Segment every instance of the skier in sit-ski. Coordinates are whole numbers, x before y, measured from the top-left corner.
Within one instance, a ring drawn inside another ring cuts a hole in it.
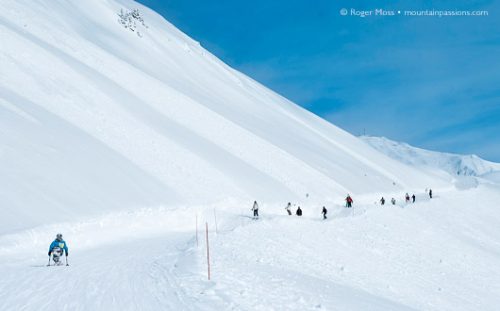
[[[49,259],[49,266],[50,264],[50,259],[51,255],[55,265],[62,265],[62,261],[60,261],[60,257],[65,253],[66,257],[68,256],[68,248],[66,243],[63,239],[63,238],[62,234],[58,233],[55,240],[50,244],[48,253]]]

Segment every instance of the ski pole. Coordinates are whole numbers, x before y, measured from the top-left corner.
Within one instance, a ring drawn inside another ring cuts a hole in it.
[[[50,258],[51,260],[50,256],[50,254],[48,260],[48,265],[46,266],[50,266]]]
[[[66,257],[66,266],[69,266],[68,261],[68,256],[66,255],[65,259]]]

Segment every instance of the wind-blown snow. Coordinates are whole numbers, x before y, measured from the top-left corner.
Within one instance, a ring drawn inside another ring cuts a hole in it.
[[[422,168],[406,153],[398,151],[399,159],[382,154],[389,148],[381,145],[379,152],[357,138],[310,113],[226,65],[157,14],[136,2],[125,0],[21,0],[2,0],[0,7],[0,257],[0,310],[429,310],[495,310],[499,304],[500,264],[499,221],[496,204],[500,198],[498,185],[474,178],[451,183],[446,162],[437,161]],[[70,248],[70,267],[45,267],[49,242],[57,232],[63,232]],[[202,229],[207,221],[212,248],[213,280],[206,281],[205,247]],[[475,161],[463,171],[499,180],[493,164]],[[145,23],[121,22],[118,13],[139,10]],[[303,218],[284,214],[286,201],[303,206]],[[254,221],[248,217],[253,199],[261,204],[261,219]],[[382,207],[376,204],[381,196],[397,198],[397,204]],[[341,205],[347,192],[354,197],[354,209],[346,209]],[[417,194],[417,204],[403,204],[403,193]],[[329,208],[328,220],[320,221],[321,206]],[[424,189],[433,188],[436,197],[430,201]]]

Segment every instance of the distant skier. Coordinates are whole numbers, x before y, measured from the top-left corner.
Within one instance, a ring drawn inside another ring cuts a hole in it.
[[[351,198],[349,194],[348,194],[345,200],[346,202],[346,206],[347,208],[351,208],[353,203],[353,199]]]
[[[406,193],[405,198],[406,203],[409,203],[410,199],[410,197],[408,193]]]
[[[288,214],[288,215],[292,215],[291,208],[291,203],[289,202],[285,208]]]
[[[381,205],[384,205],[385,204],[385,200],[383,196],[380,200]]]
[[[323,219],[325,220],[327,219],[327,215],[326,217],[327,213],[327,210],[325,206],[323,206],[322,211]]]
[[[259,208],[259,206],[257,202],[258,201],[254,201],[254,202],[253,206],[251,210],[253,211],[253,215],[254,219],[257,219],[259,216],[258,212]]]
[[[302,216],[302,211],[300,207],[299,205],[296,211],[296,215],[298,216]]]
[[[429,189],[429,196],[432,200],[433,194],[432,189]]]
[[[62,233],[58,233],[55,240],[50,244],[48,253],[49,259],[52,254],[52,260],[54,261],[55,265],[61,265],[60,257],[65,253],[66,257],[68,256],[68,248],[66,243],[63,239]],[[50,264],[50,259],[49,260],[49,266]]]
[[[412,203],[415,203],[416,197],[414,193],[411,198],[412,198]]]
[[[395,198],[392,198],[391,201],[392,205],[395,205],[396,203],[396,202]]]

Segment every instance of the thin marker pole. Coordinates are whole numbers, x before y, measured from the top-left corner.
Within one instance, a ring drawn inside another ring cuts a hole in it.
[[[208,271],[207,269],[208,275],[208,280],[212,279],[211,278],[210,263],[209,243],[208,232],[208,222],[206,222],[206,238],[207,256],[207,265]]]
[[[216,231],[215,229],[216,234],[218,233],[218,229],[217,222],[216,211],[214,207],[214,213],[215,227]]]
[[[196,243],[197,247],[199,247],[198,234],[198,216],[196,213]]]

